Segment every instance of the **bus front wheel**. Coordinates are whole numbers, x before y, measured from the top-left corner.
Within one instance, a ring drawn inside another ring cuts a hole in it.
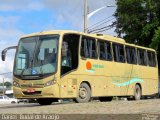
[[[76,100],[75,98],[76,102],[81,103],[89,102],[91,98],[91,90],[89,86],[87,85],[89,84],[84,83],[83,82],[80,86],[78,94]]]
[[[142,92],[140,86],[138,84],[135,86],[134,93],[134,100],[140,100],[142,95]]]

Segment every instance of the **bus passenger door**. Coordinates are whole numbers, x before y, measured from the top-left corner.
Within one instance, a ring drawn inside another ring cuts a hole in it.
[[[62,98],[64,98],[75,97],[77,93],[77,81],[76,70],[78,67],[78,62],[79,40],[80,36],[79,35],[71,34],[67,34],[63,36],[62,46],[61,53],[61,81],[60,79],[61,87],[61,93],[60,93]]]

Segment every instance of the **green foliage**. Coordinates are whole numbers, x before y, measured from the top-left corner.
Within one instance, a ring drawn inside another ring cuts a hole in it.
[[[8,82],[4,82],[4,86],[7,86],[5,87],[10,88],[12,85],[12,83]],[[0,86],[3,86],[3,83],[0,83]]]
[[[121,38],[123,36],[126,41],[132,43],[137,43],[135,42],[141,43],[138,41],[141,41],[140,37],[139,37],[142,30],[141,28],[143,28],[146,23],[146,13],[144,7],[140,4],[143,4],[143,0],[117,0],[117,10],[115,14],[115,15],[117,19],[117,27],[116,31]]]
[[[4,85],[8,88],[12,86],[12,83],[8,82],[5,82]]]
[[[116,32],[118,33],[119,37],[123,37],[127,42],[137,44],[142,46],[151,47],[157,50],[158,51],[158,55],[159,67],[160,65],[160,22],[160,0],[116,0],[117,4],[117,9],[115,13],[115,16],[117,20],[116,25]]]
[[[139,45],[146,46],[148,47],[150,44],[154,34],[154,30],[157,29],[158,26],[160,26],[160,12],[159,14],[160,6],[160,1],[154,0],[116,0],[117,2],[117,10],[115,14],[117,21],[116,31],[120,37],[124,36],[123,37],[126,41],[131,43],[135,43]]]
[[[159,26],[157,30],[155,30],[155,33],[153,37],[152,42],[150,45],[150,47],[151,47],[157,50],[160,49],[159,46],[160,48],[160,28]]]

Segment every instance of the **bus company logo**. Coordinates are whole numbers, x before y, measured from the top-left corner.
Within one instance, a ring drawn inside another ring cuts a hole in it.
[[[90,61],[87,61],[86,64],[86,72],[93,73],[91,74],[95,73],[95,71],[92,67],[92,65]]]
[[[86,64],[86,72],[93,73],[91,74],[95,73],[96,69],[100,69],[105,67],[103,65],[95,64],[91,65],[93,64],[89,61],[87,61]]]

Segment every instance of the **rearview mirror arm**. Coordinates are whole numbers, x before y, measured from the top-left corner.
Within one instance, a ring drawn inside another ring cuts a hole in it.
[[[3,50],[1,54],[2,61],[5,61],[6,54],[8,50],[13,49],[17,49],[17,46],[10,46],[12,47],[8,47]]]

